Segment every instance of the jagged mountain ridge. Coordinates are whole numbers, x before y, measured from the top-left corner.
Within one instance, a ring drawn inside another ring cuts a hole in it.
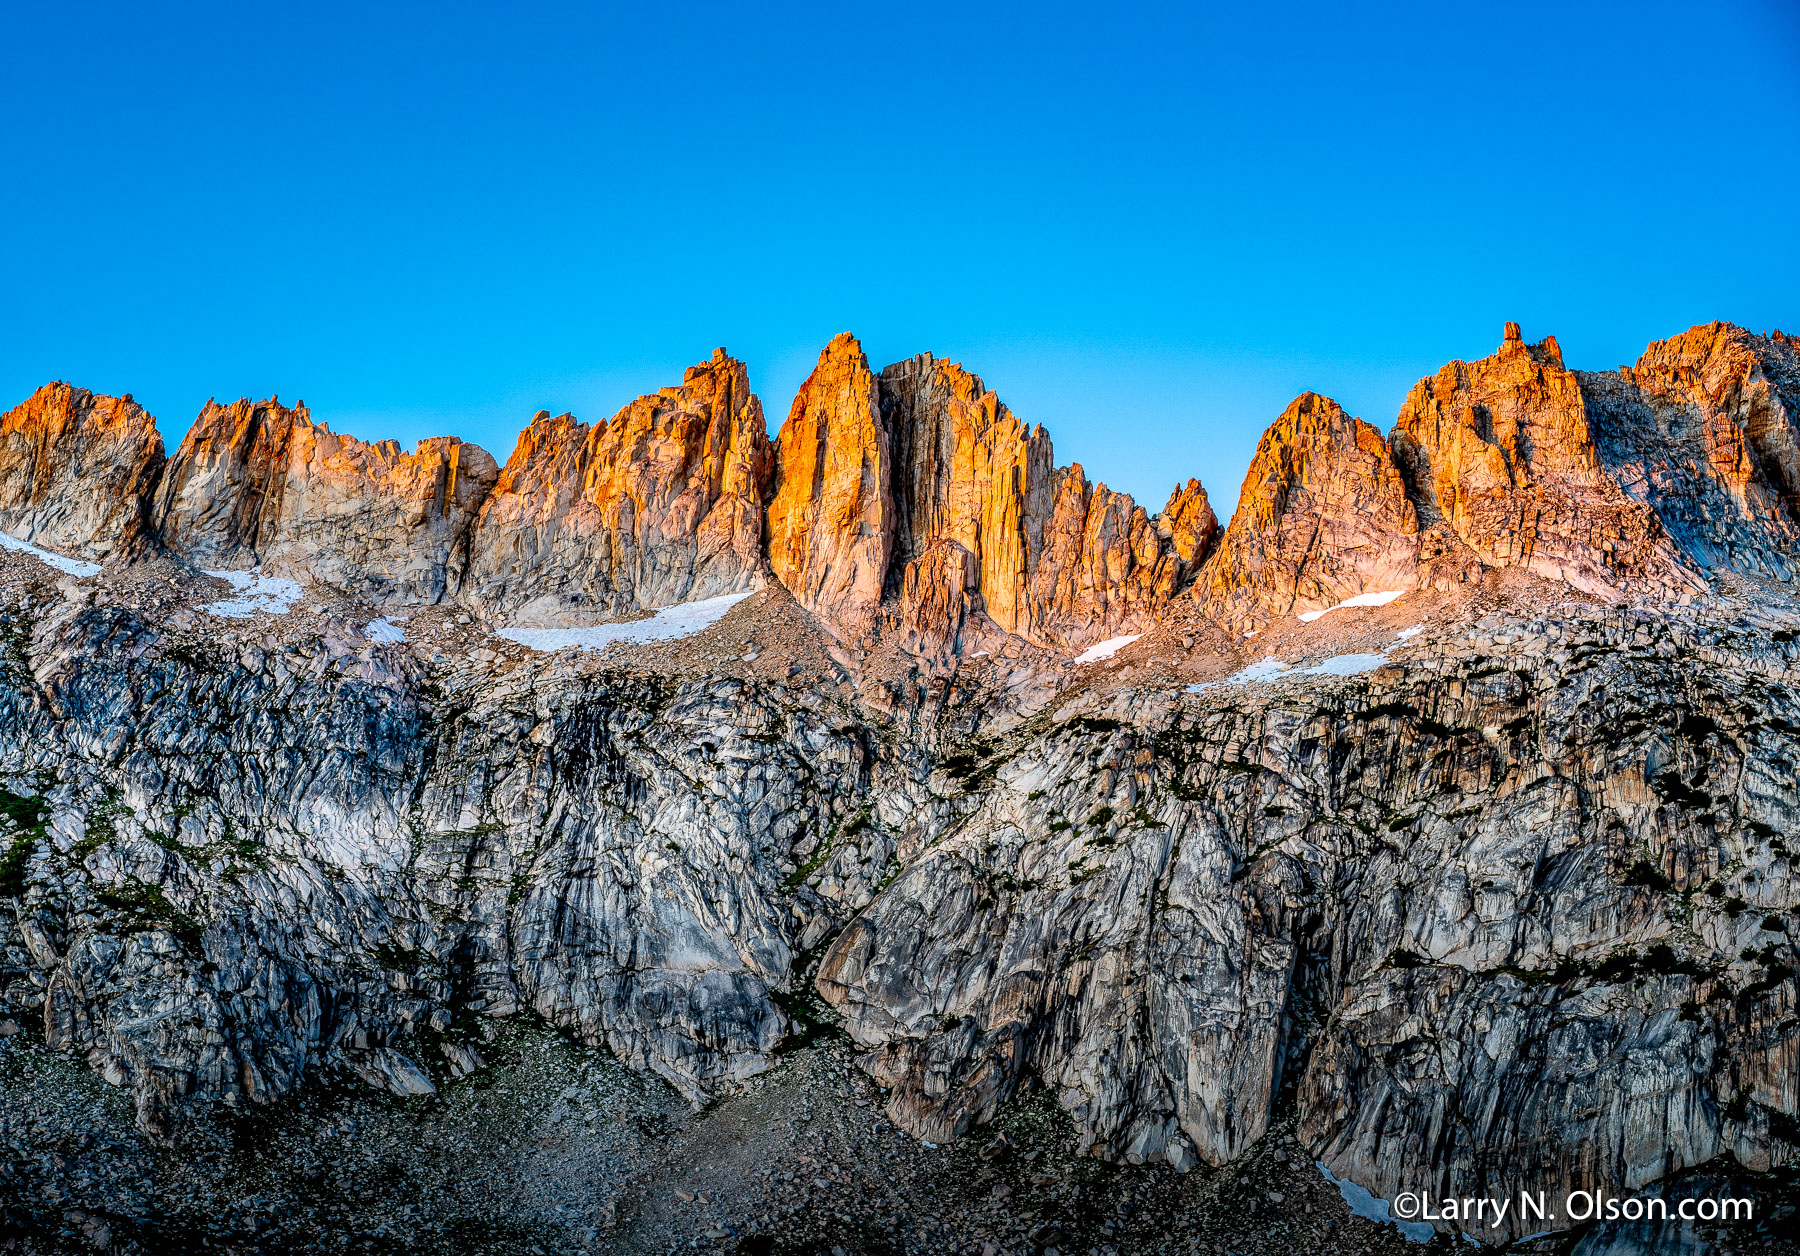
[[[155,428],[106,448],[128,462],[127,473],[93,487],[103,516],[83,527],[50,526],[23,500],[0,512],[0,527],[86,558],[115,549],[113,515],[137,510],[145,521],[133,534],[205,569],[261,568],[312,579],[381,607],[458,602],[492,621],[542,627],[589,622],[757,587],[773,575],[828,623],[853,634],[873,624],[884,606],[925,625],[921,648],[958,648],[963,617],[1062,648],[1149,623],[1202,559],[1217,527],[1197,480],[1178,490],[1157,523],[1127,496],[1088,483],[1079,466],[1058,469],[1043,428],[1027,430],[973,374],[924,354],[875,374],[848,334],[829,344],[773,443],[742,364],[719,350],[675,387],[640,398],[597,427],[540,412],[502,469],[479,447],[449,436],[422,442],[416,452],[330,433],[302,404],[209,402],[168,464],[147,444]],[[66,385],[49,385],[6,419],[37,444],[59,440],[78,405]],[[919,600],[948,580],[957,606],[920,613]]]
[[[740,521],[766,501],[769,585],[706,635],[633,654],[537,656],[457,623],[466,560],[496,494],[459,506],[448,473],[359,475],[414,486],[415,512],[347,513],[341,527],[441,544],[444,594],[418,600],[400,643],[369,638],[368,616],[399,603],[391,570],[336,603],[238,625],[196,612],[165,512],[66,508],[84,482],[19,475],[45,519],[142,519],[156,532],[95,580],[56,583],[0,555],[9,637],[0,696],[0,759],[15,825],[6,849],[0,1001],[134,1093],[144,1125],[163,1129],[194,1102],[268,1100],[327,1068],[416,1094],[480,1058],[458,1021],[531,1009],[702,1100],[769,1066],[806,988],[832,1005],[903,1129],[934,1140],[967,1131],[1024,1084],[1051,1085],[1096,1156],[1187,1165],[1238,1157],[1290,1102],[1316,1155],[1381,1194],[1423,1182],[1632,1188],[1722,1153],[1755,1168],[1791,1160],[1800,907],[1789,855],[1800,611],[1791,595],[1796,344],[1715,324],[1653,346],[1628,374],[1567,372],[1553,343],[1523,343],[1422,381],[1391,438],[1308,393],[1268,431],[1224,534],[1191,482],[1154,521],[1068,470],[962,368],[918,358],[875,373],[848,336],[833,342],[765,462],[730,359],[587,433],[542,418],[513,483],[579,484],[585,523],[517,526],[538,565],[495,563],[508,604],[624,608],[644,579],[753,585]],[[249,453],[170,465],[232,466],[208,535],[233,538],[235,562],[280,562],[294,464],[254,452],[274,404],[211,425]],[[658,560],[628,557],[616,506],[647,482],[664,491]],[[1093,669],[1060,659],[1081,642],[1136,629],[1146,638]],[[99,426],[129,468],[151,467],[143,423]],[[1266,655],[1292,661],[1290,681],[1250,682],[1238,669]],[[1367,593],[1404,595],[1391,606],[1296,619]],[[200,483],[134,469],[132,486]]]
[[[379,605],[435,602],[445,596],[448,572],[497,476],[497,466],[484,450],[449,436],[424,440],[410,456],[393,440],[371,444],[336,434],[312,419],[303,402],[290,409],[273,399],[262,403],[207,404],[172,459],[163,467],[150,512],[155,540],[202,569],[268,568],[298,572]]]
[[[720,350],[673,388],[641,398],[598,427],[540,413],[502,470],[480,447],[448,437],[423,441],[415,453],[333,434],[299,405],[210,402],[166,466],[152,420],[133,404],[51,384],[5,417],[4,477],[20,487],[0,499],[0,529],[88,558],[156,541],[199,566],[299,573],[380,606],[459,602],[491,621],[538,625],[588,622],[780,581],[826,623],[855,636],[890,614],[917,652],[958,652],[964,619],[1062,651],[1151,626],[1189,589],[1206,616],[1243,632],[1290,610],[1319,609],[1368,591],[1456,582],[1483,568],[1517,565],[1600,596],[1694,592],[1698,572],[1714,566],[1789,577],[1800,515],[1800,439],[1794,435],[1795,342],[1714,323],[1649,347],[1636,367],[1603,374],[1567,370],[1553,337],[1529,346],[1512,324],[1498,353],[1419,381],[1388,438],[1324,398],[1303,395],[1266,434],[1245,480],[1234,529],[1220,530],[1197,480],[1178,488],[1154,520],[1128,496],[1089,484],[1079,465],[1057,468],[1047,433],[1023,425],[973,373],[925,354],[874,372],[849,334],[831,342],[772,443],[743,366]],[[51,487],[37,465],[66,461],[89,470],[76,486]]]
[[[86,558],[103,559],[132,548],[154,533],[152,495],[164,462],[164,446],[153,419],[128,395],[115,399],[60,383],[49,384],[0,418],[0,507],[5,529],[24,539]]]

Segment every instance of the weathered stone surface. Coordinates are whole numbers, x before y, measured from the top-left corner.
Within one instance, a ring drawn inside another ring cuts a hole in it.
[[[851,338],[832,342],[782,434],[768,555],[811,614],[771,588],[696,641],[585,658],[525,653],[447,605],[414,612],[402,640],[373,643],[350,609],[213,622],[182,598],[180,566],[114,567],[48,600],[36,557],[0,555],[0,1022],[35,1025],[134,1094],[144,1126],[164,1129],[188,1104],[280,1096],[326,1068],[410,1096],[473,1064],[467,1025],[528,1009],[703,1101],[772,1066],[811,968],[902,1128],[938,1140],[988,1120],[1026,1078],[1050,1086],[1092,1155],[1185,1167],[1243,1159],[1278,1119],[1292,1118],[1308,1152],[1376,1193],[1624,1192],[1721,1155],[1754,1169],[1791,1165],[1800,1106],[1800,893],[1786,836],[1800,826],[1791,765],[1800,757],[1800,601],[1775,578],[1793,570],[1793,343],[1718,325],[1654,346],[1628,378],[1571,375],[1551,346],[1519,342],[1419,386],[1392,444],[1321,396],[1302,396],[1269,432],[1222,540],[1198,484],[1181,486],[1157,519],[1051,456],[970,374],[923,358],[875,376]],[[489,565],[497,617],[545,596],[623,607],[619,547],[659,501],[658,560],[633,560],[629,585],[741,578],[757,443],[739,368],[723,360],[595,432],[545,418],[523,442],[509,496],[556,562]],[[210,414],[162,501],[170,545],[223,565],[318,558],[319,481],[356,485],[304,414],[248,405]],[[1064,669],[1017,638],[1070,647],[1197,606],[1262,638],[1207,658],[1156,633],[1116,667]],[[1397,587],[1416,591],[1405,618],[1277,625],[1294,612]],[[602,537],[612,564],[593,585],[555,584]],[[398,451],[364,446],[356,475],[391,485]],[[1277,648],[1291,671],[1258,681],[1238,669]],[[628,499],[571,545],[565,521]]]
[[[1428,502],[1427,526],[1441,518],[1484,564],[1521,567],[1597,595],[1680,593],[1694,587],[1694,578],[1652,509],[1625,492],[1609,472],[1597,447],[1580,378],[1565,367],[1555,337],[1527,345],[1515,324],[1507,324],[1505,341],[1496,354],[1475,363],[1454,362],[1415,386],[1404,407],[1395,431],[1395,455],[1413,482],[1421,505]]]
[[[1030,578],[1031,635],[1037,639],[1071,651],[1099,639],[1148,628],[1175,591],[1186,566],[1142,507],[1128,495],[1114,492],[1102,484],[1090,485],[1079,463],[1062,470],[1051,516],[1043,525],[1043,550]]]
[[[921,616],[965,604],[1002,630],[1057,649],[1075,649],[1120,632],[1146,629],[1201,561],[1218,527],[1197,480],[1174,493],[1164,519],[1154,521],[1129,497],[1089,483],[1081,467],[1056,468],[1049,435],[1019,421],[977,375],[926,354],[894,364],[873,377],[856,341],[846,335],[831,342],[779,436],[778,490],[770,516],[770,556],[775,573],[807,607],[850,635],[871,631],[885,613],[899,616],[898,639],[929,655],[957,636],[959,624],[926,622]],[[946,590],[945,544],[964,553],[973,583],[953,598],[906,596],[905,590]]]
[[[371,644],[349,624],[318,639],[176,642],[109,607],[76,612],[47,627],[37,658],[53,699],[43,704],[23,663],[0,662],[0,763],[14,787],[46,768],[62,777],[41,832],[0,821],[0,847],[24,840],[18,885],[0,885],[0,1005],[41,1015],[52,1045],[72,1047],[133,1092],[144,1127],[164,1131],[189,1102],[275,1099],[322,1069],[341,1068],[398,1094],[423,1094],[421,1069],[438,1055],[429,1038],[465,1012],[500,1017],[525,1008],[663,1078],[696,1103],[768,1067],[788,1022],[774,996],[789,986],[804,915],[782,871],[868,788],[870,761],[856,728],[803,692],[764,692],[730,679],[676,687],[654,677],[552,674],[450,678],[462,715],[448,720],[430,705],[407,647]],[[35,982],[3,960],[22,947]]]
[[[750,589],[761,583],[763,514],[772,476],[772,454],[760,401],[750,390],[745,366],[719,349],[709,361],[688,369],[681,385],[641,397],[597,427],[541,412],[521,437],[481,514],[457,596],[495,619],[539,626],[567,625]]]
[[[498,467],[484,450],[450,436],[425,440],[409,455],[393,440],[369,444],[314,422],[303,404],[289,410],[274,399],[264,402],[208,403],[166,469],[157,496],[155,522],[163,542],[173,552],[205,569],[263,568],[310,578],[376,604],[406,605],[438,602],[445,595],[451,564],[459,557],[478,509],[497,479]]]
[[[1237,511],[1194,590],[1203,612],[1238,632],[1256,630],[1271,617],[1326,608],[1360,594],[1409,589],[1418,585],[1421,554],[1419,519],[1385,441],[1375,427],[1346,414],[1336,402],[1309,392],[1296,399],[1264,435],[1245,480]]]
[[[117,399],[59,383],[47,384],[0,419],[0,529],[59,554],[100,561],[141,544],[147,531],[146,501],[164,462],[164,448],[153,419],[127,395]]]
[[[1028,429],[977,377],[960,366],[924,354],[884,368],[879,379],[882,420],[891,434],[895,531],[890,579],[902,587],[908,582],[907,567],[940,542],[951,542],[975,559],[977,589],[987,615],[1008,632],[1031,632],[1035,621],[1029,598],[1029,582],[1042,550],[1044,525],[1051,515],[1059,475],[1048,435],[1041,426]]]
[[[1577,372],[1603,460],[1625,492],[1651,506],[1674,541],[1695,564],[1790,580],[1797,574],[1793,555],[1800,551],[1800,354],[1793,339],[1776,332],[1764,338],[1725,323],[1712,323],[1650,346],[1634,366],[1606,373]]]
[[[830,624],[854,632],[871,625],[882,596],[896,533],[889,431],[882,415],[877,382],[858,341],[846,332],[833,339],[797,395],[777,440],[775,479],[768,520],[769,559],[775,575],[802,604]]]
[[[1007,738],[920,856],[832,944],[817,981],[890,1094],[889,1115],[921,1138],[946,1139],[989,1117],[1028,1074],[1053,1086],[1098,1155],[1228,1162],[1261,1135],[1295,1072],[1304,1139],[1337,1172],[1389,1199],[1402,1188],[1448,1194],[1603,1187],[1618,1194],[1729,1150],[1750,1167],[1781,1155],[1760,1131],[1800,1104],[1790,1065],[1800,1045],[1788,935],[1800,894],[1771,838],[1799,820],[1791,792],[1775,785],[1796,742],[1743,736],[1766,717],[1794,729],[1791,694],[1771,695],[1760,672],[1794,667],[1793,649],[1722,643],[1699,623],[1600,610],[1531,622],[1494,615],[1378,674],[1337,687],[1259,684],[1194,698],[1128,695],[1063,711],[1052,731]]]

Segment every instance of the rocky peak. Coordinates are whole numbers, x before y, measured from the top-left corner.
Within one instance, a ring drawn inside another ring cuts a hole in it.
[[[287,480],[289,443],[296,423],[311,424],[303,401],[291,411],[272,398],[255,403],[245,398],[224,406],[209,398],[168,465],[155,497],[154,517],[159,535],[170,549],[204,568],[254,567],[260,560],[259,545],[279,514]]]
[[[1204,613],[1238,632],[1254,630],[1272,616],[1322,609],[1363,593],[1402,590],[1416,586],[1421,552],[1419,519],[1387,444],[1376,427],[1347,414],[1335,400],[1308,392],[1297,398],[1265,433],[1245,479],[1237,509],[1195,591]]]
[[[1151,628],[1202,567],[1218,535],[1218,523],[1198,479],[1174,490],[1162,513],[1154,519],[1130,496],[1087,481],[1083,468],[1077,463],[1057,471],[1053,511],[1034,531],[1042,535],[1041,550],[1030,572],[1028,636],[1061,649],[1076,649],[1107,637]]]
[[[1489,566],[1518,566],[1598,595],[1687,588],[1693,583],[1652,510],[1625,493],[1602,464],[1579,378],[1565,367],[1554,337],[1528,345],[1510,323],[1506,340],[1494,355],[1474,363],[1453,362],[1413,387],[1396,428],[1396,452],[1431,523],[1440,517],[1478,559]]]
[[[1800,357],[1792,340],[1778,331],[1764,338],[1727,323],[1711,323],[1649,346],[1635,365],[1613,372],[1577,373],[1610,471],[1625,491],[1652,508],[1668,533],[1694,564],[1792,580],[1800,552]]]
[[[1185,581],[1203,562],[1219,532],[1219,525],[1200,480],[1191,477],[1185,484],[1176,487],[1156,521],[1157,529],[1181,564],[1181,579]]]
[[[892,446],[895,535],[889,583],[905,588],[908,567],[939,542],[952,542],[969,554],[985,613],[1009,633],[1028,627],[1031,618],[1027,600],[1028,577],[1041,548],[1043,522],[1050,516],[1057,476],[1050,441],[1042,427],[1028,428],[972,372],[926,353],[885,368],[879,378],[881,412]]]
[[[127,394],[116,399],[58,382],[41,386],[29,399],[0,417],[0,529],[57,552],[88,559],[103,559],[141,543],[148,531],[145,502],[164,463],[164,448],[153,419]]]
[[[844,332],[827,344],[816,367],[797,394],[777,440],[774,485],[768,520],[769,556],[774,573],[802,604],[835,626],[854,629],[870,623],[880,603],[896,533],[889,432],[882,415],[878,383],[856,338]]]
[[[1335,1210],[1313,1162],[1385,1199],[1419,1187],[1633,1193],[1694,1165],[1709,1176],[1791,1163],[1800,897],[1782,837],[1798,830],[1800,601],[1774,581],[1718,580],[1711,596],[1667,602],[1689,564],[1779,576],[1794,564],[1798,345],[1715,323],[1661,343],[1620,372],[1570,373],[1554,343],[1509,333],[1496,354],[1421,382],[1391,438],[1308,392],[1265,433],[1224,536],[1197,482],[1178,487],[1158,517],[1069,467],[962,368],[921,357],[874,374],[853,338],[833,340],[794,407],[774,461],[742,368],[721,352],[597,426],[540,413],[502,472],[472,445],[354,441],[272,401],[207,408],[154,495],[171,546],[210,564],[280,564],[387,599],[429,595],[439,572],[496,615],[600,613],[754,581],[769,490],[769,553],[815,617],[773,589],[688,639],[591,656],[500,641],[451,606],[420,611],[378,642],[354,614],[207,617],[214,587],[170,562],[110,567],[46,613],[37,558],[1,552],[0,755],[0,815],[0,1030],[25,1062],[64,1050],[131,1090],[143,1128],[161,1135],[208,1104],[268,1103],[327,1071],[415,1098],[485,1065],[470,1033],[525,1011],[706,1103],[780,1063],[793,995],[813,980],[903,1131],[945,1141],[995,1117],[1022,1084],[1049,1088],[1085,1156],[1183,1169],[1253,1158],[1258,1182],[1295,1170]],[[147,418],[70,389],[0,429],[0,488],[69,537],[114,535],[108,504],[142,500],[155,476]],[[1063,671],[1009,639],[984,663],[920,680],[920,659],[961,663],[969,625],[1065,647],[1158,622],[1190,579],[1200,607],[1238,629],[1270,628],[1253,646],[1160,632],[1117,667]],[[725,1147],[730,1170],[785,1093],[884,1142],[841,1042],[828,1072],[780,1078],[686,1142]],[[49,1155],[72,1140],[37,1120],[0,1122],[47,1233],[69,1223],[65,1185],[109,1180]],[[600,1089],[586,1054],[544,1055],[531,1074],[555,1143],[601,1109],[550,1078],[562,1058]],[[1430,582],[1435,595],[1313,632],[1272,618]],[[1051,1221],[980,1192],[979,1242],[1047,1246]],[[912,652],[904,688],[825,640],[814,617]],[[1176,1212],[1147,1206],[1092,1238],[1127,1246]],[[1486,565],[1518,569],[1440,596],[1443,580]],[[1537,575],[1627,595],[1601,606]],[[176,1228],[155,1219],[129,1241],[155,1251]],[[21,1069],[35,1096],[68,1069]],[[989,1174],[1024,1169],[996,1139]],[[1250,652],[1288,666],[1245,675]]]
[[[521,437],[483,510],[458,596],[492,617],[540,625],[586,622],[593,618],[751,589],[760,581],[762,516],[774,467],[761,404],[749,387],[746,367],[719,348],[708,361],[686,369],[682,384],[639,397],[597,427],[541,411]]]
[[[1184,563],[1170,549],[1149,514],[1129,496],[1089,482],[1079,463],[1060,471],[1053,512],[1043,526],[1043,551],[1030,576],[1031,637],[1058,648],[1071,649],[1124,632],[1147,630],[1177,588]]]
[[[844,631],[859,633],[880,621],[885,593],[902,640],[920,654],[952,653],[964,617],[980,612],[991,626],[1058,649],[1077,647],[1133,627],[1143,630],[1203,557],[1217,525],[1198,483],[1176,494],[1167,520],[1155,522],[1129,497],[1089,483],[1080,467],[1056,468],[1049,434],[1020,421],[977,376],[956,364],[921,354],[871,374],[857,342],[846,334],[833,341],[803,389],[778,440],[777,492],[770,514],[770,557],[775,573],[800,601]]]
[[[1541,341],[1533,344],[1524,341],[1520,323],[1510,321],[1504,324],[1502,345],[1498,352],[1498,356],[1510,358],[1522,355],[1531,361],[1561,367],[1563,363],[1560,347],[1554,336],[1547,336]]]
[[[498,472],[494,459],[479,447],[449,436],[422,441],[412,455],[392,440],[368,443],[313,421],[303,402],[290,409],[275,400],[206,405],[169,465],[157,495],[155,517],[164,545],[203,569],[238,569],[261,566],[306,577],[378,604],[432,603],[444,597],[449,566]]]

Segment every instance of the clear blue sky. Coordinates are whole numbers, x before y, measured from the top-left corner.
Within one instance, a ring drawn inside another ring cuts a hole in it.
[[[0,407],[53,378],[139,397],[173,443],[208,396],[306,398],[318,418],[367,438],[461,434],[503,457],[537,408],[601,419],[723,344],[747,361],[774,428],[827,338],[853,329],[878,365],[928,349],[976,369],[1023,418],[1049,426],[1060,457],[1158,507],[1177,478],[1196,473],[1229,510],[1260,432],[1299,390],[1320,390],[1387,430],[1411,382],[1448,360],[1491,352],[1507,318],[1558,336],[1572,364],[1603,368],[1634,359],[1647,341],[1716,317],[1762,328],[1800,324],[1800,22],[1794,4],[1726,0],[1702,4],[1122,5],[518,6],[6,5],[0,27]]]

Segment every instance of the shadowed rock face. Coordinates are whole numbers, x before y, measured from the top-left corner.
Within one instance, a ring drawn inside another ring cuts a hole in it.
[[[832,944],[817,980],[890,1094],[892,1119],[921,1138],[947,1140],[988,1118],[1027,1076],[1054,1087],[1097,1155],[1226,1163],[1257,1139],[1291,1090],[1306,1142],[1338,1172],[1390,1199],[1398,1190],[1631,1189],[1726,1151],[1758,1169],[1785,1156],[1760,1131],[1800,1104],[1793,1077],[1795,977],[1787,935],[1764,953],[1767,930],[1796,918],[1800,897],[1773,838],[1800,821],[1792,791],[1775,785],[1796,743],[1792,692],[1767,689],[1763,668],[1792,673],[1795,646],[1769,650],[1635,612],[1598,609],[1532,625],[1494,615],[1463,640],[1342,689],[1233,687],[1205,697],[1124,694],[992,747],[988,782],[954,800],[944,831]],[[1788,731],[1771,738],[1750,732],[1772,718]]]
[[[148,532],[144,502],[164,464],[164,448],[153,418],[131,399],[101,396],[61,383],[48,384],[0,419],[0,530],[53,551],[85,559],[102,560],[142,543]]]
[[[796,927],[779,865],[866,787],[870,765],[857,729],[797,693],[771,697],[732,679],[681,687],[650,676],[551,684],[483,683],[468,720],[443,722],[425,701],[415,660],[334,628],[333,648],[349,667],[300,672],[293,652],[255,648],[172,657],[164,631],[104,608],[75,615],[42,640],[46,689],[73,719],[51,713],[17,662],[0,663],[0,753],[10,774],[45,768],[65,775],[78,810],[53,816],[53,833],[33,842],[29,885],[0,891],[0,1003],[13,1013],[27,999],[52,1045],[72,1047],[133,1092],[141,1125],[162,1131],[192,1102],[271,1101],[322,1070],[345,1069],[402,1095],[429,1091],[438,1037],[454,1015],[508,1015],[525,1008],[663,1078],[696,1103],[766,1068],[789,1023],[771,994],[791,986]],[[38,996],[21,986],[20,960],[49,975]],[[365,977],[388,962],[409,970],[397,984]],[[704,760],[710,798],[693,794],[692,764]]]
[[[639,398],[598,427],[541,412],[522,436],[481,514],[457,596],[493,618],[541,627],[588,623],[628,611],[649,609],[751,589],[761,583],[762,520],[773,464],[761,403],[750,390],[744,365],[719,349],[710,360],[688,369],[681,385]]]
[[[1359,594],[1409,589],[1418,585],[1421,544],[1418,516],[1386,442],[1373,426],[1347,415],[1335,401],[1309,393],[1297,398],[1263,437],[1245,480],[1238,508],[1195,592],[1204,613],[1239,632],[1256,629],[1273,617],[1330,607]]]
[[[1796,575],[1792,558],[1800,532],[1800,349],[1779,331],[1765,338],[1724,323],[1713,323],[1650,346],[1634,366],[1607,373],[1577,373],[1604,462],[1626,492],[1654,510],[1667,533],[1695,565],[1791,579]]]
[[[204,569],[258,568],[304,576],[381,606],[440,602],[476,512],[496,480],[498,468],[486,451],[452,437],[428,439],[409,455],[393,440],[369,444],[312,421],[303,404],[291,410],[273,400],[257,403],[242,400],[229,406],[208,403],[166,470],[156,498],[155,517],[159,535],[168,549]]]

